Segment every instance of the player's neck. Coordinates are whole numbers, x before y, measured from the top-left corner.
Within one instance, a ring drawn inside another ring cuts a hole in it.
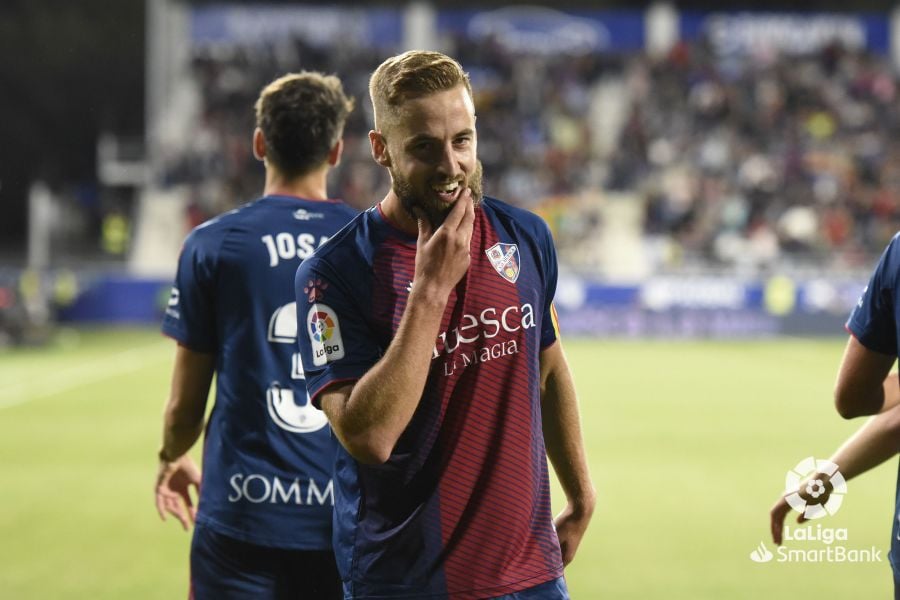
[[[328,169],[319,169],[304,175],[290,179],[286,178],[274,169],[267,169],[264,190],[264,195],[271,195],[292,196],[312,200],[327,200],[327,175]]]
[[[399,198],[391,189],[380,204],[382,213],[387,221],[394,227],[406,233],[414,236],[418,234],[418,225],[416,220],[408,214],[403,207]]]

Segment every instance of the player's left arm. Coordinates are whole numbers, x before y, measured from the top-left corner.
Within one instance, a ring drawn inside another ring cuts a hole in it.
[[[164,520],[167,512],[175,516],[186,530],[195,519],[196,508],[190,494],[191,487],[198,492],[201,478],[200,472],[187,452],[199,438],[203,429],[206,404],[215,369],[215,355],[194,351],[180,344],[177,347],[173,370],[170,395],[165,409],[163,429],[163,440],[159,455],[159,465],[155,487],[155,499],[159,515]]]
[[[841,416],[848,419],[864,415],[873,415],[888,410],[898,403],[900,395],[896,379],[887,376],[897,357],[869,349],[854,336],[850,336],[839,370],[835,386],[834,397],[836,408]]]
[[[569,564],[573,559],[594,511],[596,495],[589,472],[581,429],[580,418],[574,382],[560,341],[557,340],[540,353],[541,397],[543,432],[548,456],[567,499],[567,506],[554,520],[565,565]]]
[[[870,419],[835,451],[828,460],[836,465],[844,479],[848,481],[878,466],[897,455],[900,450],[900,406],[896,404],[897,374],[893,373],[885,379],[886,402],[892,399],[892,407]],[[814,473],[799,485],[795,492],[806,502],[824,504],[832,492],[829,473]],[[787,493],[781,496],[770,510],[770,529],[774,543],[781,545],[785,518],[792,508],[786,499],[795,491],[790,489]],[[825,494],[817,499],[810,498],[805,488],[810,479],[818,479],[824,483]],[[797,519],[798,524],[807,520],[802,512]]]

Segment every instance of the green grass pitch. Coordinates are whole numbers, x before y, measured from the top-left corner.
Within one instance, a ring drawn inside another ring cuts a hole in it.
[[[841,512],[816,523],[848,530],[847,547],[882,549],[882,563],[753,563],[748,554],[762,542],[774,551],[768,537],[767,511],[782,487],[786,470],[808,455],[824,458],[862,422],[843,422],[833,410],[830,395],[844,340],[780,340],[753,342],[604,342],[571,339],[566,348],[579,391],[590,463],[599,496],[596,517],[567,576],[574,599],[777,599],[797,596],[834,599],[890,597],[891,576],[885,553],[889,543],[896,461],[850,483]],[[172,520],[161,524],[154,509],[152,491],[163,404],[167,390],[174,344],[152,330],[70,331],[51,348],[0,352],[0,597],[14,599],[174,599],[186,597],[189,536]],[[822,542],[796,543],[798,548],[825,548]]]

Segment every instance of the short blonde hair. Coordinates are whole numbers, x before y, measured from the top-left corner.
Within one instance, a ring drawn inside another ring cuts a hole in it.
[[[451,89],[459,85],[464,85],[471,98],[472,90],[469,77],[456,60],[439,52],[414,50],[387,59],[378,67],[370,78],[369,91],[373,107],[376,130],[383,130],[396,122],[399,112],[398,108],[408,100]]]

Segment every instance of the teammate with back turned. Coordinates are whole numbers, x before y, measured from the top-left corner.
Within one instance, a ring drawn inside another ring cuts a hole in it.
[[[336,446],[323,414],[309,404],[300,360],[297,355],[293,279],[298,263],[357,213],[344,203],[326,199],[326,176],[341,157],[343,127],[352,105],[337,77],[307,71],[278,78],[263,89],[256,104],[257,127],[253,135],[253,153],[265,163],[264,197],[200,225],[186,238],[162,330],[178,342],[169,401],[166,407],[155,500],[161,517],[171,512],[187,529],[196,515],[191,551],[191,592],[196,599],[340,599],[341,587],[331,549],[333,498],[331,475]],[[216,375],[216,401],[206,427],[202,475],[186,453],[200,436],[212,374]],[[200,498],[195,511],[189,488],[198,485]]]
[[[557,278],[556,253],[547,225],[533,214],[482,195],[481,166],[477,159],[474,105],[469,78],[455,60],[436,52],[411,51],[384,61],[369,81],[376,128],[369,133],[373,158],[390,172],[393,187],[381,202],[358,217],[299,267],[295,281],[301,353],[312,401],[323,408],[340,442],[335,471],[335,549],[346,598],[550,598],[568,598],[562,567],[573,559],[594,510],[595,496],[586,461],[573,382],[561,345],[552,302]],[[548,454],[569,502],[555,521],[551,515],[547,461]]]
[[[891,371],[900,350],[900,234],[896,234],[886,248],[858,302],[849,316],[846,327],[850,334],[838,372],[835,388],[835,402],[838,412],[845,418],[875,415],[837,449],[828,461],[836,465],[845,481],[851,479],[896,456],[900,450],[900,384],[897,373]],[[898,474],[889,558],[893,572],[895,600],[900,600],[900,493],[900,476]],[[797,492],[805,502],[825,504],[833,490],[829,473],[812,473],[801,485]],[[781,545],[785,519],[791,508],[785,495],[778,499],[770,511],[770,526],[774,542]],[[815,481],[825,492],[811,499],[806,491],[808,481]],[[806,518],[801,514],[797,519],[801,524]]]

